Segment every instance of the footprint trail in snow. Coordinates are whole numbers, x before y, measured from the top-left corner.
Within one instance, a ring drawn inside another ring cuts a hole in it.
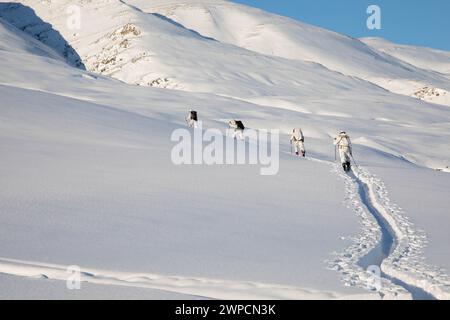
[[[423,250],[426,244],[426,236],[424,232],[417,230],[402,210],[390,200],[384,183],[365,169],[357,166],[350,174],[344,173],[338,164],[316,159],[309,160],[326,163],[332,166],[332,172],[344,180],[346,193],[345,204],[355,212],[361,219],[362,232],[357,236],[352,238],[354,244],[349,247],[342,253],[336,253],[336,258],[328,262],[330,268],[342,274],[344,284],[348,286],[369,287],[373,284],[374,274],[365,270],[374,266],[381,268],[381,285],[378,292],[382,298],[393,299],[411,298],[416,299],[450,299],[450,279],[443,270],[429,265],[424,262]]]

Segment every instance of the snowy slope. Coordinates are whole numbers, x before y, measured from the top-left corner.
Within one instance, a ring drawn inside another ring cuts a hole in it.
[[[57,290],[44,279],[64,280],[66,265],[79,264],[86,273],[83,277],[101,297],[95,286],[127,286],[123,295],[135,296],[135,286],[151,295],[157,290],[194,297],[221,298],[400,298],[420,296],[420,292],[384,280],[381,295],[366,292],[367,275],[357,262],[364,257],[375,263],[372,252],[382,241],[383,230],[365,206],[360,181],[341,174],[335,165],[331,136],[342,127],[351,132],[355,145],[355,155],[363,169],[376,173],[378,177],[364,173],[372,187],[377,189],[377,202],[401,236],[394,251],[382,264],[390,275],[416,286],[437,298],[448,298],[449,278],[441,267],[450,269],[446,209],[449,205],[445,192],[450,186],[450,175],[425,168],[449,170],[450,108],[390,93],[366,82],[335,73],[316,64],[264,56],[233,46],[212,42],[190,31],[110,1],[114,6],[106,13],[118,18],[100,21],[106,30],[100,33],[88,11],[85,23],[91,23],[79,48],[99,48],[97,35],[120,29],[112,38],[130,35],[133,44],[123,57],[132,57],[149,43],[156,54],[150,60],[165,73],[172,72],[186,88],[175,90],[129,85],[106,76],[139,78],[148,70],[127,62],[115,72],[100,75],[71,67],[59,58],[35,50],[34,42],[20,30],[6,26],[1,28],[0,45],[0,123],[1,167],[0,224],[5,227],[0,234],[0,273],[36,279],[47,290]],[[183,116],[191,105],[198,110],[206,128],[224,129],[227,119],[239,117],[251,128],[278,128],[282,131],[280,173],[272,177],[261,177],[256,166],[174,166],[170,161],[172,131],[184,125]],[[301,162],[289,155],[288,134],[294,126],[303,126],[311,159]],[[277,70],[271,84],[263,77],[265,63]],[[134,37],[135,29],[123,26],[124,21],[139,27],[144,40]],[[302,71],[299,83],[292,83],[293,73]],[[414,182],[414,193],[410,194],[406,184]],[[425,198],[428,207],[420,209],[421,197]],[[41,8],[43,15],[57,15]],[[11,279],[2,277],[0,282],[10,283]],[[76,49],[77,40],[68,40]],[[90,53],[79,51],[81,58]],[[54,4],[43,2],[36,7]]]
[[[24,52],[36,55],[39,55],[62,61],[63,59],[54,51],[47,46],[36,40],[30,36],[22,33],[21,34],[17,32],[16,28],[0,18],[0,41],[1,45],[0,50],[4,50],[13,51],[19,54],[23,54]]]
[[[186,102],[207,104],[213,102],[212,119],[228,109],[229,101],[218,98],[173,93],[158,89],[139,88],[92,76],[54,61],[48,61],[39,56],[9,59],[10,52],[2,52],[2,70],[16,69],[13,86],[0,85],[1,105],[2,188],[3,192],[0,200],[2,225],[6,226],[1,235],[0,272],[16,275],[59,279],[57,265],[78,264],[100,276],[86,280],[93,283],[165,290],[178,293],[216,298],[313,298],[337,298],[351,294],[365,294],[363,290],[347,289],[340,284],[335,272],[326,270],[325,262],[333,250],[343,250],[349,240],[336,242],[340,235],[358,233],[358,224],[352,213],[339,204],[344,195],[339,189],[339,182],[318,164],[310,163],[305,169],[324,182],[317,185],[320,190],[327,189],[337,196],[325,201],[312,201],[300,206],[286,193],[284,197],[275,191],[282,185],[293,185],[297,178],[289,173],[298,162],[285,156],[287,165],[279,177],[270,179],[263,178],[256,167],[189,168],[173,166],[168,159],[170,152],[170,133],[178,124],[165,119],[181,118]],[[227,187],[243,176],[247,176],[241,190]],[[257,118],[259,108],[241,103],[249,108],[248,114]],[[323,221],[334,221],[323,234]],[[130,96],[135,97],[136,105],[129,106]],[[262,194],[267,199],[261,203],[255,202]],[[2,83],[8,82],[9,76],[2,74]],[[312,199],[316,189],[310,189],[308,196]],[[313,251],[309,250],[309,243],[317,243]],[[115,100],[115,104],[105,103],[103,99]],[[333,212],[327,210],[331,206],[339,207]],[[89,93],[95,83],[96,94]],[[147,277],[161,279],[151,283]],[[31,89],[33,79],[40,79]],[[276,213],[275,208],[283,208],[282,213]],[[45,88],[56,93],[42,92]],[[172,107],[169,111],[161,102]],[[41,75],[35,74],[38,65]],[[11,257],[23,262],[10,261]]]
[[[24,31],[36,39],[50,47],[63,58],[73,65],[82,68],[84,68],[80,58],[73,48],[72,48],[58,31],[54,29],[52,25],[38,17],[30,7],[25,7],[20,4],[8,1],[0,1],[0,18],[2,18],[16,27]],[[16,12],[20,9],[20,14],[11,16],[10,17],[9,12]]]
[[[273,57],[266,57],[244,49],[204,38],[196,33],[174,24],[164,18],[143,12],[120,1],[114,0],[98,1],[80,3],[83,9],[82,14],[83,27],[75,33],[67,29],[66,16],[60,15],[71,1],[62,1],[55,3],[28,1],[21,1],[26,5],[30,5],[40,17],[51,22],[68,40],[81,56],[84,64],[91,71],[114,77],[127,83],[199,92],[210,92],[244,99],[263,96],[288,96],[325,95],[334,87],[334,83],[340,82],[343,90],[381,90],[368,83],[349,78],[335,72],[331,72],[319,65],[300,61],[293,62]],[[21,12],[30,10],[28,6],[21,5],[17,7],[5,7],[0,13],[4,18],[22,28],[28,23]],[[33,28],[24,28],[28,32],[33,35]],[[102,11],[102,15],[98,16],[97,11]]]
[[[362,78],[394,92],[416,97],[418,92],[431,88],[430,94],[419,94],[423,99],[442,104],[450,104],[448,79],[437,74],[418,69],[401,61],[373,50],[358,40],[243,6],[221,1],[192,2],[184,1],[175,3],[169,2],[168,10],[180,9],[182,17],[195,17],[195,19],[179,20],[160,6],[162,1],[130,1],[108,0],[90,2],[69,0],[54,2],[24,0],[18,7],[4,6],[0,12],[0,16],[33,35],[40,34],[42,28],[30,14],[30,9],[41,19],[50,23],[56,32],[67,40],[67,44],[56,43],[57,49],[67,56],[66,47],[73,48],[85,67],[89,70],[110,76],[128,83],[199,92],[210,92],[245,99],[256,96],[294,96],[296,101],[313,91],[317,95],[326,95],[330,90],[326,79],[338,80],[345,89],[364,90],[371,85],[341,74]],[[71,4],[78,4],[81,9],[82,29],[70,30],[67,24],[66,8]],[[205,28],[195,25],[191,26],[191,21],[210,21],[209,12],[216,13],[214,25],[206,24]],[[248,38],[251,45],[242,44],[239,37],[236,41],[229,41],[228,34],[239,35]],[[272,49],[267,43],[281,46],[279,50]],[[221,25],[220,30],[211,33],[215,25]],[[145,12],[155,12],[154,5],[158,9],[157,14],[149,14]],[[269,20],[268,35],[264,31]],[[261,25],[263,31],[253,30]],[[436,96],[433,89],[442,94]],[[304,62],[313,61],[320,65]]]
[[[381,38],[363,38],[360,40],[377,50],[388,54],[404,61],[410,64],[423,69],[432,70],[443,74],[450,77],[450,52],[428,48],[413,46],[396,44]]]
[[[439,89],[441,94],[438,96],[434,94],[424,95],[419,98],[442,104],[450,105],[448,80],[439,75],[423,70],[371,48],[359,40],[284,17],[275,15],[253,8],[223,0],[203,1],[172,0],[168,1],[154,0],[127,0],[146,12],[155,12],[181,24],[185,27],[196,31],[205,36],[213,38],[219,41],[236,45],[259,53],[291,59],[317,62],[332,70],[370,81],[390,91],[415,97],[417,92],[424,88]]]
[[[341,128],[351,128],[362,132],[363,137],[370,132],[370,140],[361,143],[384,150],[418,164],[436,169],[444,169],[449,166],[450,150],[441,147],[449,142],[448,122],[447,116],[450,112],[446,107],[428,105],[418,100],[392,94],[366,82],[331,73],[326,69],[314,64],[298,62],[299,69],[288,68],[277,61],[278,71],[275,83],[269,84],[256,75],[267,68],[257,62],[247,61],[239,66],[240,71],[227,73],[221,66],[228,64],[237,48],[224,46],[219,53],[208,57],[208,64],[215,68],[216,80],[206,81],[212,76],[203,72],[196,63],[197,58],[192,58],[194,63],[187,61],[181,73],[176,73],[181,77],[189,75],[194,77],[189,82],[193,91],[210,91],[217,90],[216,94],[236,97],[240,100],[245,100],[261,106],[274,106],[278,109],[292,111],[317,138],[327,138]],[[32,79],[44,78],[55,78],[53,74],[42,74],[42,68],[38,63],[28,66],[22,71],[29,77],[18,74],[14,55],[5,54],[4,63],[5,76],[8,83],[18,83],[29,82],[28,87],[54,92],[59,89],[52,84],[38,83]],[[121,69],[124,76],[139,77],[145,70],[131,64]],[[241,114],[246,108],[240,107],[236,100],[229,103],[229,111],[235,108],[234,116]],[[105,104],[118,104],[123,107],[128,101],[119,97],[105,100]],[[69,93],[71,85],[63,82],[58,86],[64,86],[64,95],[78,97],[78,92]],[[280,120],[275,118],[265,122],[264,127],[280,127]],[[129,95],[129,99],[133,99],[133,105],[147,106],[148,101],[138,101],[139,97]],[[303,75],[293,83],[287,76],[297,72]],[[87,99],[98,99],[95,93],[99,88],[88,88],[94,96]],[[421,143],[412,145],[409,140],[412,135]],[[171,44],[184,48],[185,42],[175,43]],[[326,124],[318,126],[317,122],[326,120]],[[179,89],[170,93],[172,95],[180,94]],[[287,126],[283,128],[287,134],[291,129]],[[223,119],[223,116],[214,116],[213,119]],[[185,112],[187,105],[177,112]],[[195,56],[195,45],[191,50]],[[366,127],[368,121],[373,125]],[[81,76],[73,73],[74,78]],[[238,61],[244,57],[234,58]],[[166,67],[171,69],[171,63]],[[287,116],[281,122],[286,122]],[[256,77],[250,78],[250,74]],[[387,134],[389,139],[385,140]]]
[[[130,287],[100,284],[100,285],[87,282],[83,283],[82,290],[67,290],[65,281],[51,280],[44,281],[38,278],[13,276],[1,273],[0,278],[1,287],[0,294],[0,299],[5,300],[79,300],[93,299],[94,300],[102,299],[113,300],[122,300],[126,299],[137,300],[161,300],[202,299],[201,297],[197,297],[190,295],[183,295],[165,291],[134,287]]]

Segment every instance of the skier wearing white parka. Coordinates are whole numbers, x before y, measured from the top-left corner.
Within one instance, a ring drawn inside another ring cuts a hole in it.
[[[302,130],[299,128],[295,128],[290,138],[291,146],[292,144],[295,150],[295,153],[298,157],[301,153],[302,158],[303,157],[307,156],[306,155],[304,144],[304,136]]]
[[[338,148],[339,154],[344,171],[349,172],[351,169],[352,145],[349,135],[344,131],[341,131],[335,139],[334,137],[334,145]]]

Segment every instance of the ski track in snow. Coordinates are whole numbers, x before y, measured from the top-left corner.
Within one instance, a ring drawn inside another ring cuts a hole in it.
[[[393,239],[392,250],[385,258],[373,257],[374,265],[380,264],[382,273],[381,288],[378,292],[381,298],[388,299],[399,299],[410,298],[424,299],[428,298],[450,300],[450,278],[446,275],[445,270],[426,264],[424,260],[423,251],[427,242],[425,232],[417,230],[401,208],[391,202],[386,187],[382,181],[367,170],[361,167],[353,168],[353,174],[349,175],[343,172],[339,164],[313,159],[312,160],[330,164],[334,173],[344,180],[346,193],[345,204],[357,214],[360,218],[362,230],[358,236],[352,238],[354,244],[349,247],[342,253],[335,253],[335,258],[327,262],[330,269],[338,271],[342,274],[344,284],[348,286],[367,287],[373,275],[361,267],[361,259],[370,254],[372,250],[376,250],[377,246],[382,246],[382,232],[391,232]],[[376,211],[378,217],[374,216],[369,210],[369,204]],[[360,192],[364,192],[370,204],[365,203]]]
[[[359,168],[356,172],[359,181],[367,186],[370,199],[381,217],[387,222],[395,237],[395,246],[393,251],[387,258],[383,260],[381,267],[382,271],[390,277],[394,279],[402,282],[413,289],[418,288],[436,299],[450,299],[450,279],[443,270],[425,263],[423,252],[427,242],[426,236],[425,232],[416,229],[414,225],[405,214],[402,209],[395,204],[391,202],[385,185],[380,179],[372,175],[365,169]]]
[[[373,278],[373,274],[368,272],[363,268],[361,260],[369,255],[368,262],[363,265],[379,265],[382,271],[381,288],[377,293],[380,299],[406,299],[421,298],[450,299],[450,279],[443,270],[426,264],[422,253],[426,243],[425,233],[417,230],[399,207],[390,201],[384,182],[360,167],[351,174],[344,173],[339,164],[313,158],[307,158],[308,160],[322,163],[331,166],[331,172],[343,180],[345,185],[345,205],[360,217],[361,231],[358,235],[351,237],[353,244],[341,253],[333,253],[334,258],[326,261],[328,268],[340,272],[344,286],[367,288]],[[114,285],[154,289],[214,299],[336,299],[359,298],[374,299],[374,293],[344,296],[334,292],[327,292],[291,286],[244,281],[236,281],[195,277],[171,276],[147,273],[136,273],[82,268],[81,281],[95,284]],[[0,258],[0,273],[25,277],[68,281],[67,266]],[[382,244],[383,233],[387,230],[392,233],[393,242],[390,252],[384,256],[369,257]],[[372,203],[368,204],[361,193],[365,191],[364,197]],[[374,216],[374,209],[379,217]]]
[[[342,252],[333,252],[334,258],[326,261],[329,269],[337,271],[341,274],[342,280],[345,286],[354,286],[367,289],[373,278],[373,274],[369,273],[359,265],[360,259],[368,254],[378,245],[381,240],[381,228],[372,214],[367,209],[361,201],[359,193],[359,187],[355,179],[343,172],[341,166],[335,163],[312,158],[310,160],[323,163],[331,166],[331,172],[343,180],[345,185],[345,194],[344,205],[356,213],[360,220],[361,232],[357,235],[349,237],[354,243]],[[382,299],[412,299],[411,295],[403,288],[395,285],[385,278],[381,278],[381,289],[378,293]]]

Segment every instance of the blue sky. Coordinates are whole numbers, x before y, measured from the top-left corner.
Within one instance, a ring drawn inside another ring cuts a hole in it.
[[[382,37],[397,43],[425,46],[450,51],[450,0],[326,0],[232,0],[236,2],[241,3],[279,14],[355,37],[366,37],[371,36]],[[380,6],[382,15],[382,30],[370,30],[365,26],[368,15],[366,11],[368,6],[373,4]]]

